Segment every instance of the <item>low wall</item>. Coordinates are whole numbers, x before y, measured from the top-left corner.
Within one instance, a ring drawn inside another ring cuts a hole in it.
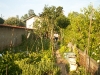
[[[22,40],[22,35],[25,35],[23,34],[27,35],[27,31],[29,30],[23,27],[15,27],[4,25],[0,25],[0,50],[2,50],[9,47],[13,46],[17,46],[17,45],[21,44]]]

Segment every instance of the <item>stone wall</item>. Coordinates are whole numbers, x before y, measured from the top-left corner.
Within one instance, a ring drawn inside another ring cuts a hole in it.
[[[25,35],[23,34],[27,35],[27,31],[30,30],[23,27],[16,27],[12,26],[14,27],[5,25],[0,25],[0,50],[2,50],[9,47],[13,46],[17,46],[17,45],[21,44],[22,40],[22,35]]]

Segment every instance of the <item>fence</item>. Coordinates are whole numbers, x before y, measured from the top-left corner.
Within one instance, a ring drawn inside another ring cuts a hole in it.
[[[78,50],[79,54],[79,64],[84,67],[93,75],[100,75],[100,65],[98,65],[96,61],[87,55],[86,56],[85,52],[83,52],[80,50]]]

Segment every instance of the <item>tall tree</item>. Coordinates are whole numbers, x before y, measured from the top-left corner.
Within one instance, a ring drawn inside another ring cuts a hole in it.
[[[70,23],[70,21],[66,16],[62,15],[61,14],[58,18],[57,16],[56,22],[57,20],[57,25],[61,28],[65,29]]]
[[[56,23],[61,29],[61,44],[65,43],[64,42],[64,32],[63,34],[64,30],[62,29],[66,29],[66,27],[70,24],[70,20],[64,15],[60,15],[58,18],[57,16]]]
[[[61,15],[62,13],[63,15],[63,7],[59,6],[56,8],[56,15],[57,17]]]
[[[95,11],[93,16],[92,17],[91,27],[90,32],[90,40],[89,44],[90,42],[89,49],[89,55],[91,55],[91,57],[92,57],[97,60],[99,57],[97,57],[97,55],[92,55],[92,51],[93,52],[97,53],[98,54],[100,53],[98,52],[100,52],[98,47],[100,46],[100,19],[99,21],[100,17],[100,6],[98,9],[94,9],[93,6],[89,5],[86,9],[86,6],[82,11],[81,9],[82,13],[78,13],[78,14],[74,12],[70,13],[69,12],[68,18],[70,19],[71,25],[68,26],[65,31],[67,36],[66,37],[67,41],[66,39],[67,43],[70,41],[71,41],[77,45],[77,47],[84,51],[84,49],[85,51],[88,45],[89,30],[90,26],[90,14],[93,12],[90,12],[94,10]]]
[[[24,21],[29,18],[28,15],[29,14],[23,14],[25,15],[21,17],[21,20]]]
[[[56,24],[56,18],[61,14],[63,14],[63,9],[62,11],[63,7],[60,7],[60,6],[56,8],[55,6],[51,6],[45,5],[45,6],[42,13],[41,12],[40,17],[44,18],[43,19],[43,23],[42,23],[45,29],[45,33],[46,31],[48,33],[51,40],[50,45],[50,46],[53,52],[53,36],[54,32],[53,34],[54,30],[60,30],[59,29],[59,28]],[[58,32],[59,31],[57,31],[57,32]]]
[[[46,30],[49,31],[52,26],[54,27],[52,28],[58,32],[59,28],[55,23],[56,22],[56,18],[60,16],[59,15],[63,14],[63,7],[59,6],[58,7],[45,5],[45,6],[42,13],[41,12],[40,17],[42,17],[44,21],[42,22],[46,22],[42,24],[45,24]],[[47,26],[47,27],[46,28],[46,26]]]
[[[28,18],[35,16],[37,15],[33,12],[35,11],[31,9],[27,12],[29,13],[23,14],[25,15],[21,17],[21,20],[25,22]]]
[[[48,7],[50,6],[45,5],[45,6],[41,15],[43,19],[43,21],[46,23],[44,23],[46,28],[47,29],[45,29],[48,34],[51,34],[49,35],[51,40],[50,45],[50,46],[52,50],[53,53],[53,31],[55,23],[54,24],[56,16],[56,12],[54,11],[56,11],[56,7],[54,6]]]

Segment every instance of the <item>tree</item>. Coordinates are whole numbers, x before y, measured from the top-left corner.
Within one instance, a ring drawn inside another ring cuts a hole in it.
[[[49,32],[50,32],[50,29],[54,29],[52,30],[59,32],[59,28],[56,24],[56,18],[60,16],[62,13],[63,15],[63,7],[59,6],[58,7],[45,5],[45,6],[42,13],[38,15],[41,15],[39,16],[43,18],[43,25],[45,26],[45,30]]]
[[[28,12],[28,16],[31,17],[32,16],[36,16],[36,13],[35,15],[34,10],[30,9]]]
[[[59,27],[64,29],[70,24],[70,20],[65,16],[64,15],[60,15],[56,20],[56,22]]]
[[[64,15],[60,15],[58,18],[57,16],[56,23],[61,29],[61,44],[65,43],[64,42],[64,32],[63,34],[64,30],[62,29],[64,29],[70,24],[70,20],[65,16]]]
[[[33,12],[35,11],[31,9],[27,12],[29,13],[23,14],[25,15],[21,17],[21,20],[25,22],[28,18],[36,16],[37,15]]]
[[[99,13],[100,9],[100,6],[98,9],[90,8],[93,6],[89,5],[88,7],[83,9],[82,12],[83,13],[79,13],[75,12],[69,13],[68,17],[70,20],[71,24],[65,29],[66,36],[65,40],[66,38],[67,43],[70,41],[72,41],[72,43],[77,45],[78,48],[84,51],[84,49],[85,51],[88,45],[89,31],[90,22],[89,15],[90,15],[92,10],[96,11],[94,13],[94,15],[92,19],[91,30],[90,35],[90,39],[89,44],[90,42],[89,49],[89,55],[96,60],[100,58],[99,55],[100,57],[99,53],[100,51],[98,47],[100,46],[99,42],[100,44],[100,19],[99,21],[100,17],[100,11]],[[96,54],[97,55],[93,55],[92,52],[95,52]]]
[[[0,16],[0,24],[3,24],[4,22],[4,18],[3,20]]]
[[[11,17],[9,18],[6,20],[5,20],[4,24],[16,26],[24,26],[24,23],[22,21],[15,17]]]
[[[63,7],[59,6],[56,8],[56,17],[59,17],[62,13],[63,15]]]
[[[60,6],[56,8],[55,6],[51,6],[45,5],[45,6],[42,13],[41,12],[40,17],[42,17],[43,18],[42,23],[43,21],[42,25],[43,25],[45,29],[45,33],[46,31],[49,35],[50,39],[50,46],[53,52],[53,45],[54,41],[53,43],[53,37],[54,31],[57,31],[58,33],[59,28],[56,24],[56,18],[61,14],[63,14],[63,10],[62,12],[63,7],[60,7]]]
[[[21,20],[24,21],[29,18],[28,15],[29,14],[23,14],[25,15],[21,17]]]
[[[54,6],[48,7],[50,6],[45,5],[45,6],[41,15],[40,15],[43,19],[43,23],[42,23],[45,28],[45,34],[46,32],[51,35],[49,35],[50,39],[50,46],[52,50],[53,53],[53,32],[54,24],[56,16],[56,11],[55,13],[56,7]]]

